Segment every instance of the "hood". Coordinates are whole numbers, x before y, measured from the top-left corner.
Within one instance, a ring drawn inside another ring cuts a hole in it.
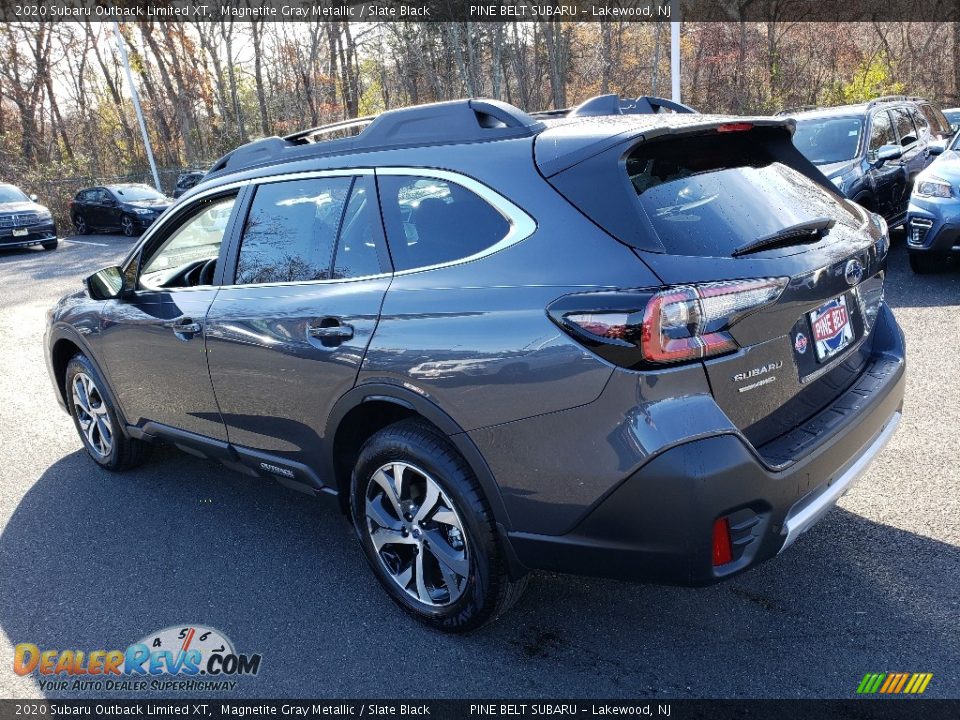
[[[960,183],[960,153],[956,150],[949,150],[942,154],[922,172],[922,177],[936,177],[946,181],[957,187]]]
[[[34,212],[38,213],[49,212],[46,207],[32,201],[18,201],[16,202],[0,203],[0,213],[4,214],[11,213],[21,213]]]
[[[172,200],[164,198],[162,199],[126,201],[123,204],[130,207],[139,208],[143,208],[160,211],[165,209],[172,204]]]
[[[818,169],[829,179],[845,175],[849,172],[854,169],[857,164],[857,160],[846,160],[846,161],[817,165]]]

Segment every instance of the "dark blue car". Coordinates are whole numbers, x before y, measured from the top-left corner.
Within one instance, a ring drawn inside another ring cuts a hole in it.
[[[922,99],[884,98],[861,104],[785,113],[796,119],[797,126],[794,141],[798,149],[825,174],[844,195],[868,209],[882,214],[891,227],[902,224],[905,219],[910,192],[916,177],[929,163],[952,133],[949,123],[936,107]]]

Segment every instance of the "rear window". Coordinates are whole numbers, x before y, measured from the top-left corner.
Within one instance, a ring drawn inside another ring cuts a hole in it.
[[[667,253],[687,255],[727,256],[752,241],[825,216],[855,225],[853,218],[830,192],[794,169],[769,157],[762,143],[750,142],[745,132],[739,139],[708,136],[677,142],[641,144],[627,158],[626,169],[641,206]]]

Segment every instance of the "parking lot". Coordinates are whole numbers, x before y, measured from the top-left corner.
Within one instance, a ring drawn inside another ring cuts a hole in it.
[[[133,242],[119,235],[84,237],[63,242],[57,251],[23,250],[0,254],[0,393],[3,397],[0,474],[0,697],[77,697],[77,693],[41,690],[34,676],[19,677],[11,670],[14,645],[29,642],[43,649],[121,649],[156,630],[180,624],[201,624],[222,630],[240,652],[262,654],[259,675],[239,679],[230,697],[851,697],[866,672],[932,672],[926,697],[960,697],[960,394],[960,271],[917,277],[908,272],[903,236],[895,234],[886,295],[908,337],[909,375],[904,417],[898,434],[863,479],[822,522],[777,559],[719,586],[703,589],[667,588],[538,573],[515,609],[493,626],[466,637],[449,637],[419,627],[392,604],[368,571],[348,524],[328,504],[166,448],[139,470],[117,476],[101,470],[85,457],[71,421],[58,407],[43,362],[42,336],[46,311],[61,294],[79,288],[82,276],[118,260]]]

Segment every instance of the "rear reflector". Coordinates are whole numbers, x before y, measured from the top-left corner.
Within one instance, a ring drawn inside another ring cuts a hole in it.
[[[715,567],[724,565],[732,561],[732,550],[728,519],[725,517],[715,520],[713,528],[713,541],[712,546],[713,564]]]

